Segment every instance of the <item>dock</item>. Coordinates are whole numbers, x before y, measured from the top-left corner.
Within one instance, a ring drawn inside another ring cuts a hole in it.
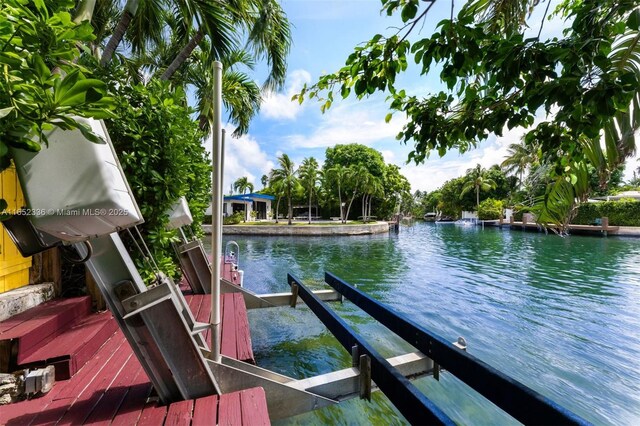
[[[567,227],[567,231],[571,234],[601,235],[605,236],[612,235],[618,235],[620,228],[619,226],[609,226],[607,218],[602,218],[599,224],[590,225],[570,224]],[[544,232],[545,228],[554,231],[559,229],[557,225],[549,224],[545,226],[533,221],[514,221],[512,217],[511,220],[507,222],[502,220],[482,221],[483,226],[507,227],[513,230]]]
[[[109,312],[91,313],[88,308],[91,300],[87,297],[68,299],[57,299],[31,309],[0,323],[0,342],[17,352],[18,359],[9,360],[5,350],[3,362],[17,364],[18,368],[29,366],[35,367],[49,363],[56,356],[63,372],[69,376],[57,380],[50,392],[40,397],[0,407],[0,425],[16,425],[53,423],[68,424],[172,425],[177,424],[207,425],[238,424],[262,425],[270,424],[264,389],[257,387],[218,396],[213,395],[161,406],[153,392],[152,385],[126,339]],[[222,294],[222,354],[254,365],[246,307],[240,294]],[[211,301],[210,295],[187,294],[185,297],[194,316],[200,321],[208,321]],[[210,343],[210,332],[206,329],[206,339]],[[73,338],[75,345],[68,344]]]

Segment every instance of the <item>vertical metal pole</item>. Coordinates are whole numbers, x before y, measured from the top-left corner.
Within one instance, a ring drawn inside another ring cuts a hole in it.
[[[212,240],[211,311],[210,321],[212,341],[211,359],[216,362],[221,362],[220,350],[221,322],[220,278],[221,274],[220,268],[222,233],[222,167],[221,120],[221,108],[222,64],[216,60],[213,65],[214,86],[212,107],[214,112],[212,126]]]

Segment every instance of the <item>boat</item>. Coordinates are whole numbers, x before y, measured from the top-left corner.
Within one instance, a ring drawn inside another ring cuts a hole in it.
[[[474,226],[478,223],[478,219],[474,218],[464,218],[456,221],[453,223],[457,226],[463,226],[465,227]]]
[[[449,217],[442,217],[434,222],[437,224],[454,224],[455,222],[455,220],[453,218]]]
[[[423,217],[424,220],[430,222],[435,222],[437,219],[437,214],[434,212],[428,212],[430,213],[426,213]]]

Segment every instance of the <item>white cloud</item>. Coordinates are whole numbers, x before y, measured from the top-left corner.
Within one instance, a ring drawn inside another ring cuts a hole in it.
[[[394,151],[390,150],[382,150],[380,151],[386,163],[395,163],[396,155]]]
[[[394,139],[403,126],[404,122],[399,116],[393,118],[390,123],[385,123],[384,118],[386,111],[380,114],[376,114],[375,109],[370,108],[365,101],[358,104],[346,105],[342,104],[331,109],[322,116],[320,124],[312,131],[306,134],[294,134],[285,138],[291,148],[312,148],[331,147],[337,144],[359,143],[365,145],[369,145],[382,140]]]
[[[261,109],[260,113],[265,117],[275,119],[284,119],[291,120],[296,118],[303,108],[299,103],[291,100],[293,95],[300,92],[304,84],[311,82],[311,75],[305,70],[300,69],[292,71],[288,78],[288,83],[285,93],[281,93],[271,92],[266,94],[261,105]]]
[[[411,183],[412,190],[431,191],[438,189],[446,181],[464,175],[468,169],[472,168],[479,164],[485,168],[501,163],[507,155],[507,147],[513,143],[519,143],[522,135],[526,133],[526,129],[516,128],[509,130],[505,129],[501,137],[492,137],[478,148],[461,155],[456,158],[455,153],[451,153],[442,158],[438,158],[436,153],[422,165],[409,164],[401,166],[401,172]]]
[[[224,127],[227,133],[225,144],[224,174],[223,181],[223,191],[225,194],[229,192],[231,186],[238,178],[246,176],[253,185],[255,190],[262,189],[261,176],[267,174],[274,167],[274,163],[268,159],[268,155],[262,150],[256,139],[249,135],[244,135],[238,138],[228,136],[234,131],[234,127],[227,123]],[[206,148],[210,153],[212,144],[210,136],[205,143]]]

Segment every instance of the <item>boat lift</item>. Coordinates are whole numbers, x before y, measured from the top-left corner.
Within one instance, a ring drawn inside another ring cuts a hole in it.
[[[222,65],[216,62],[214,70],[215,81],[214,103],[217,107],[213,125],[214,141],[212,252],[213,263],[208,262],[200,240],[188,241],[182,229],[183,243],[178,250],[185,275],[199,284],[202,293],[210,292],[212,299],[211,322],[207,324],[196,322],[181,292],[171,279],[159,273],[154,285],[146,287],[119,234],[126,231],[152,264],[152,258],[139,233],[137,239],[132,231],[142,218],[123,174],[103,123],[89,122],[93,129],[102,132],[107,144],[72,143],[73,138],[81,137],[79,131],[66,133],[36,156],[20,154],[24,157],[16,167],[31,211],[54,211],[43,217],[19,217],[5,226],[24,253],[32,254],[56,246],[73,246],[92,274],[108,306],[163,403],[241,390],[257,386],[264,387],[270,415],[274,419],[288,417],[335,404],[354,397],[369,399],[372,391],[381,390],[411,423],[453,424],[450,418],[411,383],[410,379],[427,376],[438,379],[444,368],[518,420],[526,424],[550,423],[583,424],[587,422],[523,385],[468,354],[463,338],[451,344],[327,272],[324,280],[334,289],[312,291],[300,280],[289,274],[287,279],[291,292],[260,295],[221,278],[221,269],[228,256],[231,263],[239,258],[236,246],[222,257],[222,131],[220,127],[221,83]],[[220,294],[227,292],[241,293],[248,309],[307,304],[352,356],[352,367],[304,379],[294,379],[220,354]],[[57,155],[58,161],[69,163],[68,171],[80,164],[87,172],[65,176],[69,194],[75,194],[75,188],[81,185],[85,192],[76,198],[86,198],[97,204],[95,197],[115,193],[107,202],[124,202],[130,215],[113,218],[92,216],[56,214],[60,209],[39,205],[35,196],[37,191],[46,203],[69,202],[55,197],[56,191],[47,187],[47,183],[61,187],[61,181],[45,173],[56,173],[56,169],[44,167],[48,157]],[[326,301],[342,301],[345,297],[416,348],[415,352],[385,359],[327,305]],[[70,157],[79,154],[78,148],[98,152],[100,169]],[[85,176],[111,183],[115,178],[120,187],[97,191],[87,184]],[[211,329],[212,347],[208,347],[202,332]]]

